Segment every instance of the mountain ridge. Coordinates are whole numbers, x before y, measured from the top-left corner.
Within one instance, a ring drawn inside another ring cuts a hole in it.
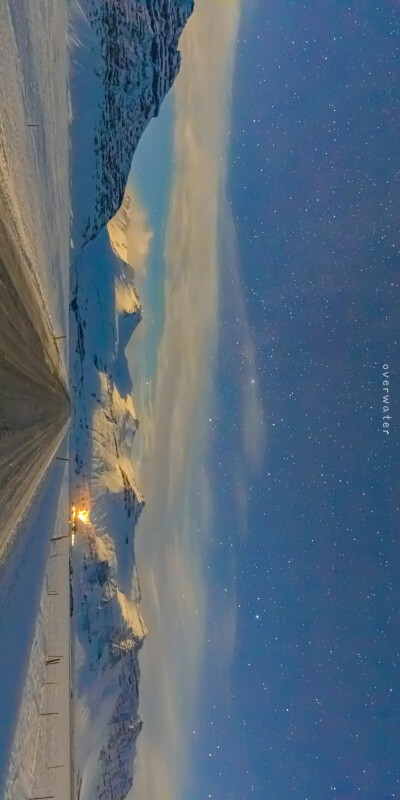
[[[122,203],[134,150],[151,117],[155,116],[180,67],[179,35],[194,6],[192,0],[83,0],[75,5],[72,20],[74,47],[71,83],[72,106],[72,257],[70,332],[70,368],[74,423],[70,446],[71,490],[74,506],[74,543],[71,560],[71,606],[74,646],[73,700],[74,704],[74,780],[77,800],[124,800],[132,785],[136,742],[142,726],[138,712],[140,671],[138,656],[147,632],[139,610],[140,592],[134,553],[135,525],[145,503],[139,488],[132,456],[133,440],[139,424],[133,401],[133,386],[125,355],[126,346],[142,316],[141,302],[135,284],[135,273],[113,240],[112,221]],[[121,232],[120,219],[114,225],[114,234]]]
[[[103,0],[99,3],[94,0],[82,0],[76,6],[73,21],[76,42],[71,79],[72,97],[85,97],[85,103],[73,120],[73,171],[80,176],[79,184],[73,185],[73,236],[75,248],[88,243],[107,223],[121,206],[134,152],[142,134],[149,121],[158,115],[161,104],[179,71],[181,58],[178,48],[180,35],[193,9],[193,0]]]

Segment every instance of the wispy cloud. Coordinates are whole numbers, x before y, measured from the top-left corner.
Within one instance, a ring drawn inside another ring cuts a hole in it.
[[[221,281],[224,286],[225,308],[229,308],[227,321],[231,330],[231,337],[236,343],[237,358],[241,368],[241,409],[242,431],[243,466],[245,470],[255,471],[259,469],[265,453],[266,443],[266,433],[264,413],[257,368],[257,357],[246,308],[241,278],[241,267],[239,245],[231,207],[225,196],[220,199],[219,236]]]
[[[198,699],[199,677],[207,652],[207,581],[204,572],[211,525],[212,488],[206,470],[213,391],[213,369],[217,351],[221,208],[225,235],[234,251],[236,237],[230,227],[225,192],[233,72],[240,13],[240,0],[197,0],[194,12],[181,39],[182,67],[174,89],[176,116],[174,136],[174,173],[166,238],[165,326],[160,344],[154,384],[139,390],[141,424],[139,464],[140,481],[147,503],[137,531],[136,550],[142,593],[142,610],[150,633],[141,654],[140,713],[145,724],[139,739],[132,800],[178,800],[183,797],[190,767],[190,740]],[[258,464],[260,446],[257,434],[261,411],[257,385],[249,380],[250,391],[243,394],[246,420],[243,431],[244,451],[252,464]],[[227,667],[235,645],[235,600],[217,609],[220,627],[221,662]],[[244,343],[250,365],[255,360],[246,319]]]
[[[221,314],[224,320],[227,340],[224,345],[235,352],[235,356],[228,381],[239,390],[236,408],[237,415],[236,432],[237,452],[239,456],[232,465],[234,492],[234,499],[236,506],[237,522],[242,534],[248,535],[248,507],[250,499],[250,487],[254,474],[259,471],[266,452],[266,431],[265,418],[258,374],[257,356],[247,312],[241,277],[241,266],[239,245],[231,207],[225,196],[220,199],[219,233],[219,265],[221,286],[223,287],[223,308]]]

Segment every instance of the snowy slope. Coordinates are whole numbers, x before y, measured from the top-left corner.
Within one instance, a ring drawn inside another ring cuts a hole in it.
[[[0,797],[5,797],[5,780],[11,781],[10,797],[14,800],[33,796],[31,777],[37,752],[34,736],[40,695],[43,658],[37,670],[34,653],[38,630],[37,618],[50,540],[63,508],[68,515],[61,472],[66,463],[52,460],[68,423],[69,408],[67,394],[69,294],[70,218],[69,169],[68,21],[66,0],[17,0],[0,0],[0,409],[0,613]],[[36,712],[32,717],[28,706],[33,695]],[[66,336],[55,342],[54,336]]]
[[[55,797],[59,800],[71,800],[71,779],[70,682],[69,572],[69,552],[70,542],[68,533],[69,479],[66,463],[56,462],[46,479],[36,519],[35,534],[38,526],[52,533],[32,648],[30,654],[27,679],[24,687],[20,713],[13,744],[4,796],[5,800],[26,800],[33,797]],[[55,503],[55,519],[48,519],[48,507]],[[57,484],[61,478],[61,490],[57,496]],[[32,557],[28,563],[33,564]]]
[[[116,214],[109,222],[107,227],[110,238],[111,245],[116,255],[129,265],[142,273],[146,266],[146,262],[153,234],[148,225],[146,217],[133,187],[127,185],[122,203]]]
[[[140,593],[134,558],[134,535],[136,522],[144,504],[132,457],[132,443],[138,427],[125,348],[143,314],[129,258],[127,219],[136,210],[128,193],[119,214],[134,150],[149,120],[156,114],[179,69],[180,57],[177,47],[180,33],[193,7],[192,0],[83,0],[75,5],[72,23],[75,43],[72,74],[72,165],[73,259],[71,281],[70,375],[74,410],[74,426],[71,441],[71,494],[78,516],[72,562],[74,653],[74,782],[77,800],[124,800],[132,784],[136,739],[142,726],[138,714],[139,670],[138,655],[147,631],[139,611]]]
[[[0,564],[7,559],[15,542],[16,528],[42,478],[56,448],[68,415],[65,341],[53,339],[68,334],[69,223],[70,219],[68,127],[69,123],[67,24],[67,10],[64,0],[56,0],[49,5],[37,0],[21,0],[17,3],[0,0],[0,371],[0,427],[2,434],[0,441]]]
[[[18,248],[20,258],[37,301],[50,324],[57,333],[64,331],[68,320],[69,232],[70,208],[69,183],[69,101],[68,90],[67,5],[65,0],[53,0],[50,4],[37,0],[0,0],[0,133],[1,137],[0,160],[0,194],[2,210],[1,217]]]
[[[193,0],[81,0],[74,13],[73,24],[76,42],[72,75],[73,117],[73,171],[80,179],[73,183],[73,236],[75,248],[92,239],[117,211],[121,205],[134,151],[148,122],[158,114],[161,103],[178,72],[180,64],[180,55],[177,48],[181,32],[193,8]]]
[[[83,509],[89,512],[90,524],[79,521],[73,552],[73,620],[76,633],[74,698],[75,716],[75,733],[74,764],[78,798],[124,798],[131,784],[135,741],[141,726],[137,711],[139,674],[138,653],[146,632],[138,607],[139,591],[131,591],[136,579],[133,543],[135,524],[144,504],[136,479],[131,452],[138,423],[132,400],[132,387],[124,352],[126,344],[141,317],[141,307],[133,282],[133,272],[114,256],[105,229],[84,250],[77,261],[72,306],[75,322],[71,328],[77,332],[72,359],[72,377],[75,400],[75,434],[72,438],[71,461],[74,466],[71,483],[71,493],[78,512]]]

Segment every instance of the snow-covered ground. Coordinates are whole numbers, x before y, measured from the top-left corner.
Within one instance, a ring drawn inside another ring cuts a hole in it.
[[[35,293],[43,314],[47,313],[48,322],[56,334],[65,332],[68,319],[70,201],[69,196],[69,101],[68,91],[67,1],[19,0],[0,0],[0,194],[2,205],[1,223],[6,224],[19,255],[19,268]],[[65,369],[66,349],[62,347],[61,354]]]
[[[137,604],[138,592],[132,591],[135,568],[133,544],[136,520],[143,506],[143,499],[137,484],[132,457],[132,446],[138,423],[132,400],[132,388],[124,351],[127,342],[141,317],[141,308],[133,282],[133,272],[113,254],[106,229],[86,246],[74,265],[72,301],[74,320],[71,326],[71,379],[74,395],[74,430],[71,439],[71,494],[77,511],[88,511],[88,524],[78,521],[72,560],[74,607],[73,611],[74,649],[74,760],[76,797],[82,800],[122,800],[131,786],[135,743],[141,724],[137,714],[139,673],[138,654],[146,632]]]
[[[0,0],[0,281],[0,551],[0,796],[16,800],[24,800],[45,785],[44,768],[64,774],[51,758],[69,760],[69,676],[68,540],[50,542],[56,530],[68,533],[68,465],[54,456],[66,456],[63,442],[68,426],[69,407],[67,396],[70,195],[69,190],[69,148],[68,39],[67,0]],[[45,665],[53,647],[63,653],[60,662]],[[57,798],[69,797],[69,771],[62,780],[64,793],[57,792]],[[47,737],[44,721],[60,717],[60,727],[49,728]],[[60,595],[48,594],[48,586],[59,584]],[[38,715],[56,706],[59,714]],[[54,674],[62,689],[50,682]]]
[[[193,7],[192,0],[129,0],[121,2],[81,0],[73,16],[74,48],[71,84],[72,112],[72,155],[73,257],[71,267],[71,389],[73,397],[74,422],[71,443],[71,493],[77,508],[89,513],[89,525],[79,523],[73,553],[74,616],[74,755],[76,800],[124,800],[132,786],[136,740],[142,726],[138,713],[139,691],[139,654],[146,632],[139,609],[140,594],[135,567],[134,545],[135,525],[144,504],[132,454],[132,444],[138,425],[132,395],[133,389],[124,350],[141,317],[141,306],[129,261],[125,214],[135,211],[127,201],[119,214],[134,151],[150,119],[155,116],[181,65],[177,42]]]
[[[69,116],[68,79],[67,18],[66,0],[53,0],[50,4],[37,0],[0,0],[0,281],[0,425],[2,434],[0,448],[0,565],[9,554],[13,541],[17,521],[25,511],[56,449],[69,412],[67,397],[66,339],[55,340],[55,336],[66,336],[68,332],[69,246],[69,160],[68,127]]]
[[[59,800],[71,800],[71,751],[70,636],[69,555],[70,551],[69,498],[68,464],[60,461],[48,477],[46,489],[41,499],[41,510],[36,524],[42,524],[52,532],[34,637],[22,699],[20,715],[14,739],[4,796],[5,800],[26,800],[33,797],[53,797]],[[62,471],[62,481],[55,512],[55,520],[46,518],[46,497],[56,488],[57,470]]]

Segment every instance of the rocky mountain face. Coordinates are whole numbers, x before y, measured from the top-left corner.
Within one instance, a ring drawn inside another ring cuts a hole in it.
[[[71,610],[73,630],[74,783],[76,800],[124,800],[132,785],[136,740],[142,725],[138,712],[140,674],[138,656],[147,631],[139,610],[140,593],[134,554],[135,525],[144,505],[132,456],[133,441],[139,424],[133,401],[133,386],[124,351],[143,312],[128,257],[126,222],[133,209],[127,196],[120,213],[114,217],[122,203],[133,153],[149,120],[158,110],[179,69],[178,39],[192,8],[192,0],[81,0],[75,4],[71,17],[71,37],[73,41],[71,87],[72,111],[72,256],[70,334],[70,368],[74,423],[70,439],[71,492],[75,518],[75,531],[71,562]]]
[[[74,268],[71,309],[71,374],[74,420],[70,443],[71,491],[76,526],[71,562],[71,607],[74,636],[74,669],[73,692],[74,722],[74,776],[77,799],[82,800],[123,800],[132,784],[136,739],[141,727],[138,711],[139,665],[137,657],[147,631],[139,609],[140,594],[136,573],[134,550],[135,525],[145,503],[137,484],[132,455],[132,445],[139,424],[132,398],[132,384],[123,349],[141,318],[141,306],[133,282],[133,273],[113,253],[105,228],[77,257]]]
[[[91,240],[117,211],[121,205],[134,151],[147,124],[159,111],[162,100],[174,81],[180,67],[179,38],[185,24],[193,9],[193,0],[81,0],[74,14],[73,25],[76,44],[73,56],[72,85],[73,107],[73,169],[80,179],[73,185],[74,245],[78,246]],[[76,98],[79,104],[79,113],[76,113]]]

